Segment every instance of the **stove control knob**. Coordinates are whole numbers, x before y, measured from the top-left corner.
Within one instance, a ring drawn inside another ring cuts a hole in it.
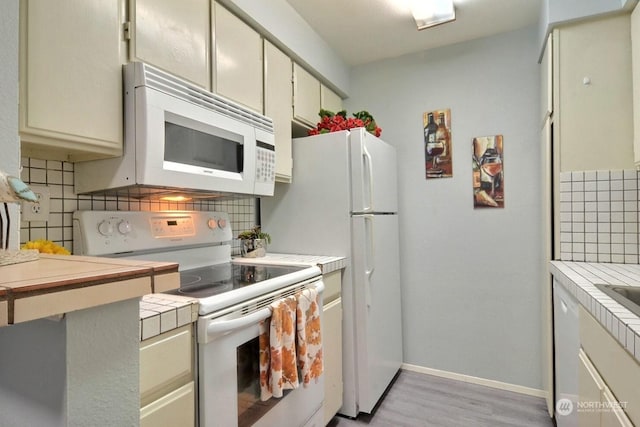
[[[104,220],[98,224],[98,231],[101,235],[106,236],[111,236],[113,233],[113,226],[111,222],[107,220]]]
[[[227,220],[225,219],[219,219],[218,222],[218,226],[221,228],[225,228],[227,225]]]
[[[208,218],[207,224],[210,229],[214,229],[218,227],[218,223],[217,222],[214,218],[210,218],[209,220]]]
[[[119,222],[118,226],[118,230],[121,234],[125,235],[129,234],[132,230],[132,227],[130,222],[125,220],[123,220]]]

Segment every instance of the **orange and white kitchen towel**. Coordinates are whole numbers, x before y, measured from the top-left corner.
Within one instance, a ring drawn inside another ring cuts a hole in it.
[[[296,335],[295,330],[297,301],[293,295],[273,302],[270,306],[272,313],[270,318],[260,323],[260,334],[259,338],[260,352],[260,372],[261,400],[265,401],[272,397],[282,397],[284,390],[297,388],[299,383],[296,361]]]
[[[323,371],[322,339],[321,338],[321,321],[317,290],[314,288],[306,289],[297,295],[297,336],[298,340],[297,351],[298,366],[300,371],[301,381],[305,387],[314,379],[317,381]]]

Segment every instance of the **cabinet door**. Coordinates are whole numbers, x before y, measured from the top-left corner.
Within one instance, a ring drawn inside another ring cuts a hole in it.
[[[210,4],[208,0],[130,0],[131,38],[131,59],[146,62],[210,90]]]
[[[291,182],[292,166],[292,141],[291,122],[293,117],[292,102],[292,77],[291,72],[292,62],[290,58],[272,44],[264,40],[264,70],[265,92],[265,115],[271,118],[274,123],[274,130],[276,154],[276,181],[285,182]]]
[[[634,168],[633,153],[633,109],[632,92],[630,18],[629,13],[566,26],[553,33],[554,65],[557,69],[557,80],[553,82],[554,91],[558,93],[558,104],[554,106],[554,129],[560,150],[560,171],[571,171],[622,169]]]
[[[323,344],[325,387],[324,414],[325,426],[333,417],[342,405],[342,392],[343,388],[342,379],[342,300],[339,298],[326,305],[323,309]]]
[[[606,386],[603,392],[603,409],[601,415],[601,427],[633,427],[633,424],[625,413],[615,397]]]
[[[637,113],[640,112],[640,7],[636,6],[631,15],[631,20],[630,24],[631,28],[632,77],[633,93],[633,110],[635,113],[633,116],[634,154],[636,166],[640,166],[640,114]]]
[[[195,425],[195,401],[194,382],[192,381],[185,385],[142,408],[140,414],[140,427],[173,427],[177,426],[186,427],[190,427]]]
[[[626,414],[636,425],[640,425],[640,396],[638,392],[640,381],[640,366],[635,358],[613,337],[609,331],[584,308],[580,305],[580,339],[581,345],[603,380],[619,401],[627,403],[625,409]]]
[[[342,99],[337,94],[327,87],[321,84],[320,88],[320,92],[321,108],[335,113],[341,111],[343,108],[342,103]]]
[[[191,324],[149,339],[142,342],[140,349],[140,382],[141,404],[145,405],[181,385],[193,380],[193,341]]]
[[[582,349],[579,350],[579,365],[578,369],[579,377],[579,392],[578,401],[586,405],[592,404],[598,406],[601,401],[602,392],[604,385],[600,377],[595,368]],[[581,427],[599,427],[601,411],[597,410],[591,411],[578,411],[578,407],[572,409],[578,413],[578,425]]]
[[[236,101],[258,112],[263,112],[263,55],[262,39],[260,34],[219,4],[214,1],[215,61],[215,92]]]
[[[84,0],[51,1],[47,0],[26,0],[20,2],[20,127],[23,155],[74,161],[122,155],[123,137],[122,65],[126,59],[126,44],[123,39],[122,24],[125,12],[124,1]]]
[[[307,71],[299,65],[295,63],[293,65],[293,99],[294,119],[303,125],[309,128],[314,128],[319,121],[320,99],[320,82]]]

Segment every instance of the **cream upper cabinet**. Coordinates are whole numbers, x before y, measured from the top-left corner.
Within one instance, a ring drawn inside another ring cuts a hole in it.
[[[292,137],[291,124],[293,116],[292,101],[292,77],[291,72],[292,62],[290,58],[272,44],[264,40],[264,82],[265,86],[264,113],[273,120],[274,125],[276,156],[276,181],[285,182],[291,182],[292,170]]]
[[[631,15],[631,33],[632,71],[633,93],[633,123],[634,157],[636,166],[640,167],[640,7],[636,6]]]
[[[214,91],[219,94],[242,104],[258,112],[263,112],[263,47],[261,35],[217,2],[213,2],[215,53]]]
[[[123,135],[122,65],[126,60],[126,44],[121,26],[126,12],[124,1],[84,0],[22,0],[20,4],[20,130],[23,156],[75,161],[117,156],[122,154]]]
[[[315,127],[319,121],[320,99],[320,82],[306,70],[296,63],[293,63],[293,102],[294,120],[306,127],[311,128]]]
[[[577,171],[607,169],[628,169],[634,167],[633,142],[633,114],[631,56],[630,13],[564,26],[553,31],[553,43],[554,143],[559,144],[560,171]]]
[[[210,54],[210,0],[129,0],[130,14],[130,59],[146,62],[207,89],[211,89]]]
[[[340,111],[343,109],[342,100],[339,95],[334,92],[323,84],[321,84],[320,89],[320,104],[322,109],[328,110],[335,113]]]

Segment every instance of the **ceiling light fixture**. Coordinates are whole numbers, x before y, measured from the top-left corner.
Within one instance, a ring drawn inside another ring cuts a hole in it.
[[[418,29],[421,30],[442,24],[448,22],[454,21],[456,18],[453,0],[410,0],[410,8]]]

